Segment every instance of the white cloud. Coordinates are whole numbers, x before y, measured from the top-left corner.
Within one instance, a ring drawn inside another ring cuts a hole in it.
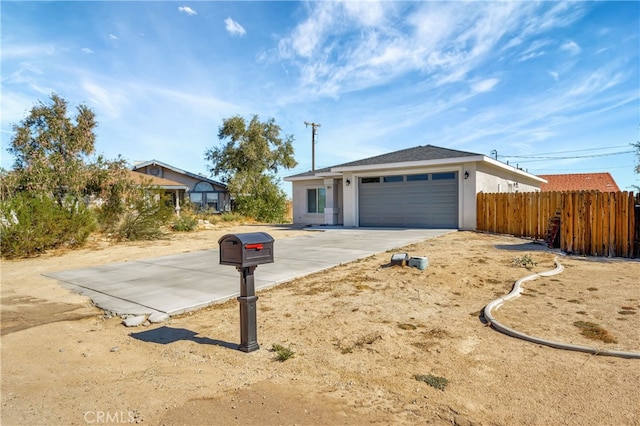
[[[566,51],[574,55],[575,55],[581,52],[581,48],[578,44],[571,40],[569,40],[561,46],[561,50]]]
[[[360,24],[364,26],[373,27],[383,25],[385,20],[388,15],[386,8],[389,5],[384,5],[379,2],[373,1],[346,1],[344,5],[345,10],[349,17],[355,20]]]
[[[178,8],[179,12],[184,13],[191,16],[196,15],[197,15],[197,12],[191,8],[187,6],[181,6]]]
[[[555,81],[559,81],[559,73],[557,72],[551,71],[547,72],[551,75],[554,80]]]
[[[493,90],[493,89],[499,81],[499,79],[495,78],[489,78],[491,79],[487,79],[473,83],[472,86],[472,91],[475,93],[483,93],[488,92]]]
[[[471,8],[468,3],[450,2],[418,2],[400,6],[394,2],[310,2],[308,17],[297,25],[290,33],[279,40],[277,59],[287,60],[300,69],[300,84],[303,90],[318,96],[338,97],[343,93],[384,85],[409,73],[420,73],[433,85],[439,86],[464,81],[476,70],[491,61],[498,60],[497,55],[514,56],[522,62],[545,54],[545,47],[554,41],[543,39],[535,40],[542,34],[558,26],[566,25],[576,19],[583,7],[580,3],[566,6],[524,3],[492,3],[476,2]],[[491,90],[490,81],[475,87],[479,90]]]
[[[229,17],[225,19],[225,27],[227,31],[228,32],[232,35],[238,36],[242,36],[246,34],[246,30],[237,22],[232,19],[232,18]]]
[[[17,70],[13,72],[6,78],[6,82],[15,85],[21,85],[36,93],[46,95],[50,94],[53,90],[50,86],[42,86],[43,77],[44,73],[42,69],[28,62],[21,62]]]
[[[95,52],[91,49],[86,47],[84,48],[82,48],[81,51],[86,54],[92,54]]]
[[[535,40],[529,45],[530,46],[521,52],[520,52],[518,60],[522,62],[542,56],[546,54],[545,50],[543,48],[550,45],[553,42],[550,40]]]
[[[120,117],[122,104],[126,99],[121,90],[119,90],[112,86],[104,87],[90,81],[85,81],[80,85],[88,95],[90,101],[99,109],[98,113],[103,113],[112,118]]]
[[[109,38],[113,40],[118,40],[118,37],[117,36],[113,34],[109,34]]]
[[[15,44],[9,45],[8,43],[4,43],[2,50],[0,52],[2,59],[19,59],[23,58],[27,60],[30,60],[37,57],[54,55],[56,52],[56,47],[51,44]]]
[[[3,130],[10,128],[11,124],[15,124],[26,117],[29,111],[34,105],[34,99],[17,92],[4,89],[2,98],[0,102],[2,111],[1,121]]]

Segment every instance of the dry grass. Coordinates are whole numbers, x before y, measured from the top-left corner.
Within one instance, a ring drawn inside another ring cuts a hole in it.
[[[585,321],[577,321],[572,323],[581,330],[581,334],[588,338],[593,340],[597,340],[601,341],[605,343],[617,343],[617,339],[608,331],[597,324]]]

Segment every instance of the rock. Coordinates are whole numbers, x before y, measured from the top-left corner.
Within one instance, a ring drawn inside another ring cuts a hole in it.
[[[158,323],[166,321],[169,319],[169,315],[165,313],[160,312],[156,312],[154,313],[153,313],[149,316],[148,321],[152,323]]]
[[[111,348],[110,351],[111,352],[116,352],[120,350],[119,346],[115,346]]]
[[[130,316],[123,320],[123,324],[127,327],[136,327],[142,324],[146,320],[146,316],[144,315],[141,315],[137,316]]]

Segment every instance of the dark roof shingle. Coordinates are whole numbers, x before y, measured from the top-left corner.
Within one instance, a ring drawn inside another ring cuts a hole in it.
[[[482,155],[482,154],[468,152],[439,147],[431,145],[413,147],[359,160],[349,162],[313,171],[304,172],[290,177],[298,177],[313,176],[317,173],[329,172],[335,168],[376,165],[417,161],[422,161],[448,159]]]

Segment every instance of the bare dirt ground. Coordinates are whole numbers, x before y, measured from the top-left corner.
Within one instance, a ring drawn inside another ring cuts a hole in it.
[[[260,292],[257,304],[259,350],[248,354],[233,349],[240,339],[238,303],[234,300],[146,327],[125,328],[118,318],[107,318],[85,298],[68,292],[42,273],[215,247],[219,237],[228,232],[267,231],[278,240],[303,231],[280,227],[235,227],[173,235],[169,240],[113,245],[95,240],[85,249],[51,254],[33,259],[2,262],[1,336],[1,425],[61,425],[145,423],[153,425],[300,424],[323,425],[345,424],[640,425],[640,361],[552,349],[502,335],[481,322],[481,309],[490,301],[509,292],[517,278],[554,268],[554,252],[533,249],[527,240],[461,231],[393,251],[428,257],[429,268],[385,267],[392,253],[383,253]],[[640,261],[558,256],[566,270],[561,274],[525,283],[525,294],[501,307],[495,315],[503,324],[542,338],[608,349],[640,352]],[[573,324],[577,321],[591,322],[608,331],[615,343],[590,340]],[[296,354],[282,363],[271,349],[274,343],[290,348]],[[416,375],[446,378],[444,390],[415,379]],[[538,264],[530,270],[514,266],[512,261],[528,254]]]

